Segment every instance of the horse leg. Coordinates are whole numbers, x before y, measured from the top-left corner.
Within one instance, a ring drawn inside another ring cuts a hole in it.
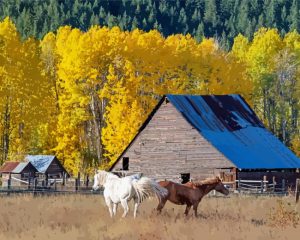
[[[128,204],[126,199],[122,199],[124,200],[121,200],[121,204],[124,209],[124,212],[122,216],[123,218],[126,217],[127,214],[129,210]]]
[[[158,213],[161,213],[161,211],[166,203],[167,199],[168,198],[163,198],[163,196],[160,200],[158,205],[157,208]]]
[[[191,207],[191,204],[187,204],[184,214],[187,216]]]
[[[105,198],[105,201],[107,206],[109,210],[110,216],[113,217],[112,202],[110,199],[111,198]]]
[[[139,203],[137,199],[135,199],[134,203],[135,201],[134,206],[134,218],[136,218],[137,211],[138,209]]]
[[[113,203],[113,214],[115,217],[117,209],[118,205],[119,204]]]
[[[199,203],[200,202],[197,202],[193,204],[193,208],[195,216],[196,217],[198,217],[197,210]]]

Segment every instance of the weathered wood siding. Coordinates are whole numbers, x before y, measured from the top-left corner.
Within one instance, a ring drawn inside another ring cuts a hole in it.
[[[147,176],[158,179],[165,179],[179,181],[180,173],[190,173],[192,178],[203,178],[212,176],[218,174],[218,168],[234,167],[234,165],[228,160],[205,139],[201,135],[197,130],[190,125],[171,103],[164,102],[154,115],[152,119],[127,150],[122,157],[129,157],[129,168],[128,173],[142,172]],[[117,171],[122,169],[122,159],[113,167],[112,171]]]
[[[62,177],[64,171],[65,173],[65,170],[64,169],[59,162],[59,160],[55,157],[53,161],[51,163],[46,172],[47,174],[56,175],[60,177]]]
[[[35,173],[38,171],[30,164],[28,164],[23,170],[21,174],[22,178],[23,180],[23,178],[26,179],[33,177],[35,177]]]

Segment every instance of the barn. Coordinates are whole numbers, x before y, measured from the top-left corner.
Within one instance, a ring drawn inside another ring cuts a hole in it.
[[[201,96],[185,95],[166,95],[159,102],[131,142],[112,166],[110,170],[114,172],[122,171],[129,174],[141,172],[147,176],[152,177],[158,180],[165,179],[176,181],[187,180],[191,178],[204,178],[219,175],[228,181],[234,181],[238,179],[263,179],[281,181],[283,179],[292,185],[299,176],[300,159],[273,135],[267,130],[247,103],[240,95],[205,95]]]
[[[56,156],[52,155],[28,155],[25,157],[25,161],[29,162],[39,171],[37,172],[43,175],[47,177],[45,178],[63,178],[64,176],[69,177],[69,174],[57,158]]]
[[[34,177],[37,170],[30,162],[5,162],[3,166],[1,167],[0,172],[0,173],[2,177],[2,186],[7,186],[7,181],[10,177],[11,179],[11,185],[14,186],[21,186],[22,183],[26,182],[30,179]]]

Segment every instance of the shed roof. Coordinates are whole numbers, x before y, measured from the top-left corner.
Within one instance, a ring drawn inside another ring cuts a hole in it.
[[[53,155],[27,155],[25,159],[30,162],[31,162],[34,167],[41,173],[45,173],[52,162],[55,158],[55,156]]]
[[[235,165],[239,168],[248,169],[265,169],[288,168],[300,168],[300,159],[281,142],[265,128],[254,112],[240,95],[218,95],[202,96],[180,95],[167,95],[167,98],[189,123],[203,135],[209,142]]]
[[[4,164],[0,169],[0,173],[12,173],[13,171],[19,163],[20,162],[5,162]]]
[[[29,162],[20,162],[15,168],[14,170],[13,168],[13,173],[18,173],[16,174],[21,173],[22,173],[22,172],[25,168],[26,167],[29,165],[31,165],[33,168],[34,169],[37,171],[39,171]]]

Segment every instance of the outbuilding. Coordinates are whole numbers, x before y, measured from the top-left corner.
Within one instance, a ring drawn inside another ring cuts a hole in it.
[[[29,162],[39,171],[37,172],[43,175],[47,177],[45,178],[58,178],[69,177],[69,174],[57,158],[56,156],[52,155],[28,155],[25,157],[25,161]]]
[[[21,185],[26,183],[27,184],[29,179],[31,179],[35,177],[36,172],[38,172],[36,168],[29,162],[5,162],[3,166],[1,167],[0,172],[0,173],[2,177],[2,185],[3,187],[7,186],[8,180],[9,178],[11,181],[11,186],[21,186]]]

